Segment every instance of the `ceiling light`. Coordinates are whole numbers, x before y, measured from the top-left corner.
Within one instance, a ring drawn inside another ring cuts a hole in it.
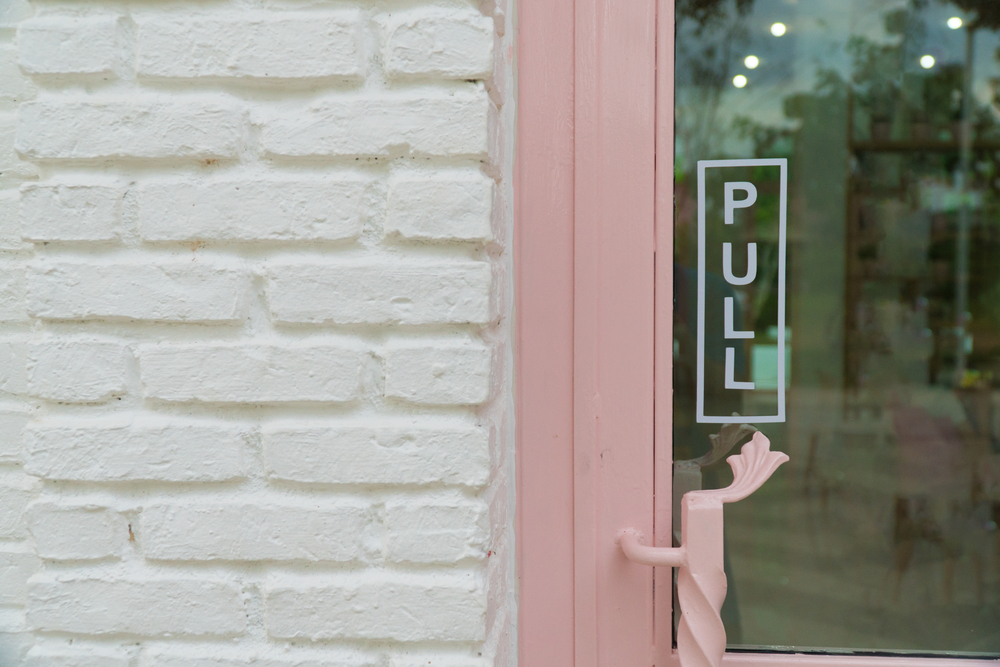
[[[772,35],[780,37],[786,33],[786,28],[785,24],[778,22],[771,25],[770,31]]]
[[[925,55],[920,58],[920,65],[925,69],[930,69],[934,66],[936,61],[934,57],[930,55]]]
[[[755,69],[759,64],[759,58],[753,55],[748,55],[744,60],[745,66],[749,69]]]
[[[737,88],[742,88],[746,86],[748,81],[747,77],[743,75],[736,75],[733,79],[733,85]]]
[[[952,17],[947,20],[947,26],[953,30],[961,28],[963,24],[962,18],[955,16],[957,17]]]

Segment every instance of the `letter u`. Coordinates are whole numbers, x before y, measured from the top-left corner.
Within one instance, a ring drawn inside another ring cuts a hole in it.
[[[757,270],[757,260],[756,243],[749,243],[747,247],[748,251],[747,268],[747,272],[744,277],[738,278],[733,275],[732,266],[732,244],[727,242],[723,244],[723,273],[726,280],[729,284],[740,286],[749,284],[755,279]]]

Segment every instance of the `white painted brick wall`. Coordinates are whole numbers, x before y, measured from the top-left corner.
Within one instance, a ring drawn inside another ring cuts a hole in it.
[[[0,663],[45,667],[508,667],[516,657],[512,510],[511,203],[513,11],[507,0],[304,3],[297,1],[187,3],[96,0],[79,3],[0,1]]]

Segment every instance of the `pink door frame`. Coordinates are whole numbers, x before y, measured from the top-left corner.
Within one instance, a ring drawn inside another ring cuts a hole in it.
[[[670,570],[657,567],[654,610],[652,568],[628,562],[614,541],[622,527],[640,528],[659,546],[670,546],[673,175],[673,0],[528,0],[518,6],[518,141],[515,180],[517,549],[519,590],[518,660],[521,667],[635,667],[676,665],[676,654],[670,650],[671,620]],[[982,660],[750,654],[726,654],[724,665],[740,667],[998,667],[998,661]]]

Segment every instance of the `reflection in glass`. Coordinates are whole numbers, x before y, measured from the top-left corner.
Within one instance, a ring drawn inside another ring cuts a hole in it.
[[[786,318],[787,423],[757,425],[792,461],[750,499],[726,508],[728,597],[723,613],[731,646],[1000,654],[1000,287],[1000,1],[983,0],[677,0],[674,431],[675,491],[730,483],[719,447],[735,430],[713,440],[720,426],[695,423],[694,371],[697,161],[736,158],[789,159]],[[734,331],[754,333],[724,343],[736,349],[733,363],[754,390],[724,389],[721,372],[706,371],[706,394],[724,414],[774,414],[776,340],[776,170],[748,170],[745,179],[757,184],[755,204],[736,213],[732,242],[756,243],[757,277],[752,285],[738,286],[717,275],[706,275],[707,296],[732,309]],[[724,309],[705,328],[722,332]],[[708,200],[706,211],[721,216],[718,201]]]

